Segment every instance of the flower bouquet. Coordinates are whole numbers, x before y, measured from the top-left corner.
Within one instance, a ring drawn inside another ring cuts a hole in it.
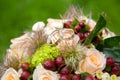
[[[48,22],[45,26],[45,22],[38,22],[33,25],[32,30],[31,32],[27,32],[21,36],[17,38],[11,40],[12,43],[5,56],[3,62],[0,66],[0,76],[1,80],[120,80],[120,36],[117,36],[107,28],[105,27],[106,25],[106,21],[103,15],[100,15],[97,22],[96,22],[89,17],[87,17],[80,11],[73,7],[71,7],[65,14],[62,18],[63,19],[54,19],[50,18],[47,20]]]

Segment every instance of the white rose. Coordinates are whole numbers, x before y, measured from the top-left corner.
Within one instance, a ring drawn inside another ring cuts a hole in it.
[[[83,60],[79,62],[78,71],[78,72],[82,73],[80,72],[87,72],[91,74],[94,74],[98,71],[102,71],[105,67],[106,63],[106,59],[103,53],[98,51],[99,50],[97,50],[93,48],[91,49],[89,49],[85,51],[87,53],[85,54],[86,56]]]
[[[59,19],[52,19],[50,18],[46,21],[48,21],[48,25],[47,23],[48,26],[52,26],[56,28],[63,28],[63,20]]]
[[[44,31],[46,35],[50,35],[52,32],[58,29],[62,29],[63,27],[63,20],[57,19],[48,19],[48,21],[47,19],[48,23],[44,30]]]
[[[34,24],[32,28],[33,31],[38,31],[44,28],[45,26],[46,25],[42,22],[38,22]]]
[[[59,80],[59,75],[55,72],[48,70],[44,69],[42,65],[40,64],[41,65],[37,66],[33,73],[33,80]]]
[[[50,42],[54,44],[55,43],[59,41],[60,40],[65,40],[65,39],[69,40],[74,38],[74,31],[71,29],[62,29],[54,31],[51,35],[49,35],[48,39],[48,43],[50,43]],[[73,42],[78,42],[79,40],[79,36],[78,38],[77,36],[76,41]],[[72,43],[71,42],[71,44],[72,44]]]
[[[17,72],[15,72],[17,71],[12,68],[9,68],[9,70],[8,68],[2,77],[1,80],[19,80],[19,76]]]

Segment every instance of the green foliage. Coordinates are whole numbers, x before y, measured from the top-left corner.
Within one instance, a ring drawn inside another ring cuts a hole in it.
[[[100,50],[102,50],[106,57],[112,57],[117,61],[115,62],[120,62],[120,36],[116,36],[114,37],[108,38],[104,40],[104,43],[101,48],[103,48]]]
[[[104,53],[106,57],[112,57],[116,60],[115,61],[120,63],[120,48],[116,48],[115,47],[111,48],[105,48],[103,49],[103,53]]]
[[[89,73],[85,72],[80,74],[82,75],[81,76],[82,80],[86,79],[84,78],[90,75]]]
[[[73,29],[74,29],[74,28],[78,23],[79,25],[79,21],[76,19],[74,19],[73,22],[72,22],[70,27]]]
[[[106,48],[119,47],[120,49],[120,36],[113,36],[115,37],[108,38],[104,40],[104,47]]]
[[[95,27],[88,37],[86,39],[84,43],[86,45],[88,45],[90,42],[91,44],[91,42],[95,36],[97,36],[101,29],[105,27],[106,23],[106,21],[102,15],[100,15],[100,16]]]

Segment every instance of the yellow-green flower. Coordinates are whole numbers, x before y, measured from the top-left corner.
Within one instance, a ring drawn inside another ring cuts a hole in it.
[[[56,57],[60,55],[60,51],[55,47],[51,45],[47,44],[45,44],[37,50],[33,56],[31,62],[31,66],[35,67],[41,63],[43,63],[45,60],[50,59],[54,60]]]
[[[115,75],[111,75],[111,80],[117,80],[117,76]]]
[[[100,78],[101,80],[103,73],[102,71],[98,71],[96,74],[96,76],[99,80]]]

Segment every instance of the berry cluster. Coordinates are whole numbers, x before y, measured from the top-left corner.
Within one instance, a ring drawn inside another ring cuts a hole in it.
[[[23,80],[28,80],[28,77],[29,79],[31,74],[28,70],[30,66],[30,64],[26,62],[22,64],[21,67],[23,72],[22,73],[20,79]]]
[[[91,75],[90,74],[86,76],[83,78],[82,79],[82,74],[75,74],[73,69],[72,71],[72,69],[70,66],[66,66],[65,63],[65,61],[63,57],[61,56],[57,57],[55,60],[51,60],[49,59],[44,62],[43,65],[45,69],[55,71],[59,71],[57,72],[61,75],[60,76],[59,80],[98,80]]]
[[[63,57],[62,56],[58,56],[55,60],[50,59],[46,60],[43,64],[44,68],[48,70],[57,71],[60,75],[60,76],[59,80],[97,80],[99,79],[95,78],[91,75],[87,73],[87,76],[86,73],[76,74],[74,70],[69,66],[65,65],[65,61]],[[29,80],[27,79],[31,80],[32,79],[31,76],[32,75],[30,71],[29,72],[30,66],[30,64],[26,62],[24,62],[21,66],[23,72],[22,73],[20,79],[23,80]],[[108,62],[108,64],[111,64],[111,62]]]
[[[79,21],[75,19],[76,20],[70,21],[68,21],[64,23],[64,28],[69,28],[74,30],[75,34],[77,34],[82,42],[84,42],[90,33],[90,29],[88,25],[86,23],[85,25],[85,20],[83,20],[79,22]],[[91,41],[94,43],[100,43],[101,41],[100,35],[101,36],[102,36],[102,32],[98,35],[100,36],[95,36],[93,40]]]
[[[80,40],[84,41],[89,34],[90,32],[89,31],[89,27],[83,22],[85,21],[82,21],[80,22],[75,19],[74,21],[68,21],[65,23],[64,24],[64,28],[70,28],[74,30],[75,31],[75,35],[76,33],[80,38]]]
[[[107,57],[106,63],[106,67],[104,71],[107,72],[109,72],[112,76],[112,74],[119,75],[120,75],[120,65],[119,64],[115,62],[114,58],[110,57]]]

